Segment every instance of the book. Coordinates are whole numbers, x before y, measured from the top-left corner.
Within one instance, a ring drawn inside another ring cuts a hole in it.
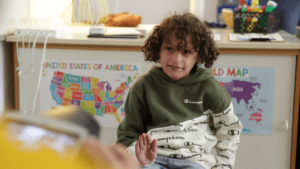
[[[113,35],[97,34],[91,34],[87,36],[90,38],[118,38],[133,39],[137,39],[143,36],[137,35]]]
[[[90,30],[90,34],[87,36],[90,38],[124,38],[137,39],[141,37],[144,37],[144,35],[139,31],[134,28],[106,28],[97,30],[97,29],[92,30],[92,27]]]

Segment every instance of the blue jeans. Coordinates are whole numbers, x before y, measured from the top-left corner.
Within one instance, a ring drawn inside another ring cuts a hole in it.
[[[156,158],[154,163],[148,166],[144,166],[143,169],[206,169],[200,164],[189,160],[179,159],[171,158],[163,156],[159,156],[159,154]]]

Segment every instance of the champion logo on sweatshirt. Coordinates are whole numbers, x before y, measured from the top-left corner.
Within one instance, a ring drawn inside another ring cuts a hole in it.
[[[187,99],[186,100],[185,98],[184,103],[197,104],[198,104],[198,105],[203,103],[203,101],[195,102],[193,102]]]

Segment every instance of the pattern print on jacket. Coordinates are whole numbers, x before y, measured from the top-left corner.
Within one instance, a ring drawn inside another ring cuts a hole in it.
[[[233,168],[237,149],[239,144],[239,136],[242,129],[242,125],[233,110],[232,102],[227,109],[219,113],[215,113],[208,109],[202,116],[174,125],[160,128],[156,128],[146,132],[151,135],[151,138],[157,140],[158,154],[164,156],[189,160],[197,162],[209,169],[214,168],[214,169],[221,168]],[[135,141],[128,149],[134,152]],[[215,146],[217,153],[215,157],[211,152]],[[213,126],[210,126],[210,117],[213,121]],[[223,165],[220,164],[227,164]]]

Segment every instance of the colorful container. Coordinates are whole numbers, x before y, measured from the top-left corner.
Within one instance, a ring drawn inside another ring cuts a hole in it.
[[[234,33],[266,33],[264,34],[278,31],[279,18],[280,17],[276,16],[276,12],[265,12],[261,11],[253,12],[247,12],[235,11],[234,14]]]

